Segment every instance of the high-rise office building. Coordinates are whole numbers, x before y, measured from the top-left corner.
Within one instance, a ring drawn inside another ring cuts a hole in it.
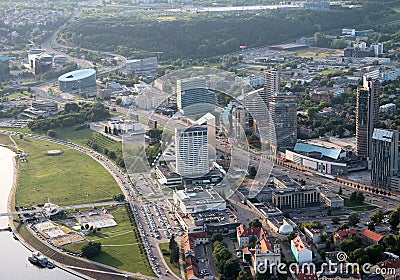
[[[9,61],[8,57],[4,56],[2,57],[0,57],[0,82],[4,82],[9,80],[10,76],[10,72]]]
[[[192,126],[192,127],[180,129],[175,128],[175,141],[176,163],[176,172],[184,177],[191,178],[201,177],[209,172],[209,162],[208,139],[208,131],[207,126]]]
[[[273,102],[273,96],[277,93],[278,93],[280,89],[279,84],[279,72],[280,71],[272,69],[274,70],[269,70],[265,71],[264,76],[264,91],[260,95],[267,107],[268,109],[269,107],[269,102]]]
[[[391,179],[398,175],[398,164],[399,132],[396,130],[374,129],[372,140],[372,172],[371,170],[372,185],[378,187],[382,188],[391,189]]]
[[[363,87],[358,89],[357,93],[356,108],[356,155],[363,158],[370,158],[371,154],[372,146],[371,141],[374,129],[377,125],[378,121],[379,103],[379,92],[380,84],[379,80],[375,80],[366,75],[363,78]]]
[[[177,81],[177,102],[178,108],[181,113],[185,115],[190,115],[205,114],[211,112],[215,110],[216,98],[215,92],[209,90],[206,85],[206,80],[203,78],[194,77],[194,78],[183,79]]]
[[[273,95],[273,100],[270,104],[269,108],[272,120],[271,125],[274,125],[274,129],[271,128],[269,131],[269,142],[271,146],[275,149],[282,148],[293,148],[297,141],[297,110],[296,97],[291,93],[277,93]]]
[[[238,103],[238,104],[232,107],[232,132],[233,136],[237,139],[242,139],[240,138],[245,137],[245,133],[250,131],[253,130],[253,119],[249,113],[246,108]]]

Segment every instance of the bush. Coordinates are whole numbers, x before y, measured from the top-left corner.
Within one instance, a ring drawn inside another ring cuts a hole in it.
[[[98,255],[101,251],[101,243],[97,242],[89,242],[88,244],[82,247],[82,255],[87,258],[92,258]]]
[[[48,130],[47,133],[47,135],[50,137],[54,137],[52,138],[56,137],[56,131],[52,130]]]

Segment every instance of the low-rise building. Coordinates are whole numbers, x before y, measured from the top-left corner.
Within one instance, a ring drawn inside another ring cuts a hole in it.
[[[351,229],[346,229],[337,231],[333,236],[334,245],[337,246],[343,241],[349,239],[354,239],[357,235],[358,237],[358,232],[356,229],[350,228]]]
[[[305,226],[304,231],[306,235],[313,243],[314,244],[318,244],[321,240],[321,234],[320,229],[311,227],[306,227]]]
[[[181,186],[182,184],[182,177],[178,174],[177,173],[170,170],[167,166],[163,165],[158,165],[157,167],[156,165],[155,173],[159,182],[162,186],[163,187],[174,187]]]
[[[296,261],[300,264],[308,263],[312,263],[312,253],[311,248],[304,238],[298,235],[298,236],[291,240],[291,249],[292,253],[294,256]]]
[[[53,112],[57,112],[58,110],[58,103],[54,101],[39,100],[35,100],[31,102],[31,107],[37,110],[48,111]]]
[[[195,256],[195,246],[202,244],[206,244],[210,241],[209,240],[207,232],[189,232],[184,235],[183,240],[183,246],[185,257],[185,258],[189,256]]]
[[[397,280],[399,279],[400,271],[400,259],[398,258],[390,258],[386,260],[378,263],[374,266],[371,268],[371,272],[381,276],[386,280]]]
[[[243,261],[245,262],[247,257],[245,256],[251,256],[253,267],[255,272],[260,265],[265,265],[269,267],[271,265],[277,265],[281,263],[280,245],[277,243],[273,245],[266,230],[262,228],[248,228],[242,224],[237,227],[237,238],[241,248],[245,245],[249,243],[250,238],[253,237],[256,239],[256,243],[255,248],[244,248],[242,252]]]
[[[362,237],[363,243],[368,246],[378,244],[381,242],[384,237],[382,235],[370,230],[367,229],[363,231],[361,235]]]
[[[252,227],[247,227],[243,224],[239,225],[236,230],[237,235],[237,239],[239,247],[239,248],[243,248],[246,245],[250,243],[250,238],[255,237],[253,238],[258,238],[261,228],[260,227],[250,228]]]
[[[333,210],[340,209],[344,207],[344,199],[337,194],[332,192],[331,190],[325,187],[320,187],[320,192],[321,202],[326,205],[329,209]]]
[[[210,210],[226,210],[226,202],[213,188],[209,188],[197,187],[196,190],[181,190],[175,191],[173,195],[174,203],[177,207],[179,207],[184,214],[188,214],[200,212]]]

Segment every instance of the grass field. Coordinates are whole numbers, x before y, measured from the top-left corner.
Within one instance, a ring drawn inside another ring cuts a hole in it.
[[[171,264],[170,261],[169,255],[164,255],[163,253],[163,257],[169,268],[173,273],[179,277],[181,274],[179,264],[173,263],[175,264]],[[166,250],[169,252],[170,252],[169,247],[169,242],[165,242],[167,243],[161,243],[159,244],[160,250]]]
[[[13,146],[13,144],[9,137],[9,135],[3,134],[0,133],[0,144],[2,144],[8,146]]]
[[[46,203],[49,198],[53,204],[66,205],[88,203],[112,200],[113,195],[120,193],[120,189],[114,179],[104,167],[88,156],[76,150],[65,147],[65,146],[26,137],[22,140],[17,136],[13,136],[19,148],[28,154],[28,162],[19,164],[19,179],[16,195],[16,206],[28,206]],[[58,156],[46,156],[47,150],[60,149],[65,152]]]
[[[119,206],[119,207],[108,210],[114,217],[119,226],[103,229],[94,235],[90,235],[86,237],[89,241],[101,242],[102,246],[102,252],[92,260],[127,271],[140,273],[151,276],[155,276],[150,266],[146,255],[142,253],[139,245],[141,241],[138,234],[135,234],[136,228],[133,229],[129,219],[128,214],[124,206]],[[80,253],[83,246],[87,244],[87,242],[82,242],[65,246],[63,247],[73,252]]]
[[[351,201],[350,200],[349,198],[344,198],[344,203],[345,207],[349,208],[350,210],[357,211],[369,211],[373,210],[378,208],[377,207],[373,205],[366,203],[359,204]]]

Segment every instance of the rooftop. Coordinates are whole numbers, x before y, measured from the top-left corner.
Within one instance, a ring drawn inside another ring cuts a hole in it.
[[[57,79],[62,82],[75,81],[89,77],[96,74],[96,71],[93,69],[79,69],[81,70],[76,70],[71,72],[65,73],[67,74],[62,75]]]
[[[367,229],[362,232],[363,237],[364,236],[367,237],[367,238],[375,241],[378,242],[384,238],[384,236],[382,236],[382,235],[375,232],[371,231]]]
[[[342,151],[341,149],[327,148],[314,145],[305,143],[304,143],[299,142],[295,144],[294,151],[299,152],[309,153],[314,152],[318,152],[322,154],[322,155],[336,160],[339,159],[340,155]]]

